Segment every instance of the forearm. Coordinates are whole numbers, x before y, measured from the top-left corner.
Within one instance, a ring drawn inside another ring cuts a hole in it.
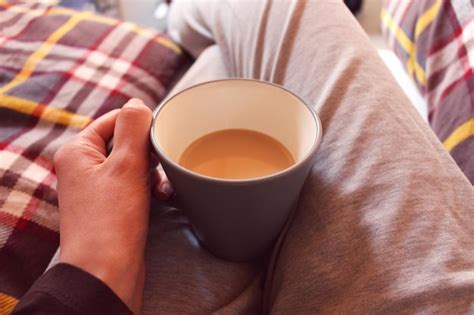
[[[12,313],[14,314],[133,314],[122,300],[102,281],[83,270],[68,264],[60,263],[48,271],[40,278],[35,283],[23,297]]]

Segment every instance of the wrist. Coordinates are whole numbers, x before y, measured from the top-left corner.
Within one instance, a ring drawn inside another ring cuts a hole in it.
[[[67,263],[83,270],[89,273],[103,282],[130,308],[132,308],[134,296],[141,265],[143,264],[143,253],[140,254],[136,253],[132,255],[123,253],[112,248],[106,250],[102,249],[95,251],[88,250],[89,255],[82,251],[74,251],[69,248],[61,248],[60,257],[60,262]]]

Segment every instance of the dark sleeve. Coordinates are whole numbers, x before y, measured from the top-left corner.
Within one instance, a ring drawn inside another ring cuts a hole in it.
[[[39,278],[23,297],[13,311],[13,314],[133,314],[116,294],[102,281],[83,270],[68,264],[61,263],[52,268]]]

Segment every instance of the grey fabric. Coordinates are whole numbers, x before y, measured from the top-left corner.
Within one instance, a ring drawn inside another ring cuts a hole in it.
[[[227,77],[255,78],[275,82],[295,92],[312,105],[322,120],[324,134],[314,167],[304,187],[298,207],[270,256],[260,262],[237,264],[216,259],[197,243],[187,220],[180,210],[156,204],[151,215],[151,226],[147,249],[147,274],[144,299],[144,313],[252,313],[269,312],[279,314],[303,313],[368,314],[416,313],[431,314],[474,313],[474,190],[426,124],[421,119],[391,76],[368,39],[341,1],[240,1],[221,0],[217,1],[173,1],[169,33],[198,59],[175,90],[206,80]]]

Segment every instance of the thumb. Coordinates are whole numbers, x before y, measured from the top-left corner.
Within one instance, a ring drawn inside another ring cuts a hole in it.
[[[85,163],[89,165],[94,164],[100,164],[106,160],[106,143],[112,136],[114,132],[115,124],[119,111],[117,110],[113,110],[101,116],[94,121],[60,148],[55,154],[53,160],[57,174],[62,174],[62,170],[70,170],[72,165],[79,165]]]
[[[129,163],[135,165],[143,163],[144,167],[148,168],[148,161],[150,153],[149,143],[149,131],[152,117],[150,109],[139,99],[131,99],[123,106],[117,118],[114,133],[114,143],[110,158],[113,159],[117,158],[126,160]]]

